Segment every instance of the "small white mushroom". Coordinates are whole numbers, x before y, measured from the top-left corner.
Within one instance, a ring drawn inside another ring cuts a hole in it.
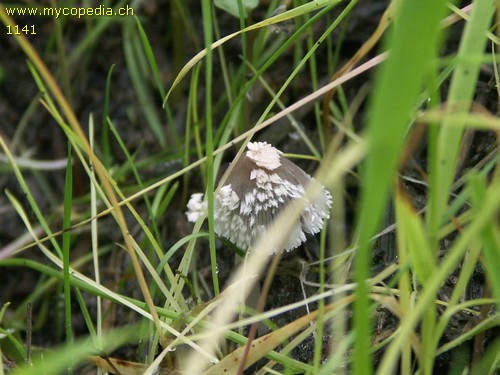
[[[237,160],[224,185],[215,196],[214,211],[214,229],[217,234],[228,239],[242,249],[248,250],[259,236],[266,232],[273,220],[283,209],[288,204],[293,204],[302,199],[305,206],[301,215],[289,236],[285,247],[287,251],[297,247],[306,241],[305,233],[316,234],[322,229],[323,220],[329,218],[329,212],[332,205],[332,198],[329,192],[321,185],[321,191],[315,200],[310,201],[305,196],[306,187],[315,180],[292,162],[284,157],[281,152],[266,142],[255,142],[247,144],[248,151]]]

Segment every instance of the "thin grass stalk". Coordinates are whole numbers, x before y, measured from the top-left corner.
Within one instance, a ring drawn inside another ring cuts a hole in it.
[[[401,307],[401,317],[400,321],[403,322],[411,309],[412,301],[410,277],[406,269],[401,275],[398,282],[399,293],[399,299]],[[405,342],[401,348],[401,375],[412,375],[412,370],[411,341],[409,340]],[[398,230],[396,233],[398,236],[398,252],[401,265],[406,263],[408,259],[407,251],[405,250]]]
[[[160,74],[159,70],[151,45],[147,36],[138,17],[134,16],[142,45],[144,51],[156,84],[159,93],[162,99],[166,93]]]
[[[32,100],[30,102],[27,107],[24,111],[21,118],[17,123],[16,130],[14,134],[11,139],[10,143],[11,149],[17,150],[20,144],[23,140],[24,135],[28,128],[31,124],[31,120],[36,114],[39,104],[40,96],[40,92],[39,94],[34,95]]]
[[[265,53],[267,48],[269,48],[269,36],[274,35],[267,29],[263,27],[256,35],[252,43],[252,56],[255,58],[262,57]],[[266,11],[262,18],[265,19],[270,17],[275,14],[277,6],[277,0],[272,0],[268,2]],[[280,39],[279,37],[274,39],[276,40]]]
[[[344,180],[339,178],[339,182],[331,188],[332,195],[332,199],[335,205],[329,222],[330,246],[330,256],[334,258],[338,257],[346,248],[345,229],[346,225],[346,213],[344,201]],[[332,353],[329,358],[335,362],[334,358],[341,355],[338,352],[343,350],[342,345],[348,335],[347,328],[347,315],[345,311],[339,311],[335,320],[330,323],[331,337],[329,345],[332,349]],[[345,261],[337,267],[333,260],[328,270],[329,277],[333,284],[338,285],[345,285],[350,261]],[[345,293],[335,293],[331,298],[332,303],[345,297]],[[339,375],[345,374],[345,369],[340,366],[337,370]]]
[[[87,53],[94,48],[102,34],[104,34],[109,26],[116,22],[117,18],[115,17],[92,17],[92,19],[97,20],[84,39],[80,41],[70,53],[67,59],[67,66],[73,66],[81,60],[83,55]],[[122,7],[130,1],[128,0],[121,0],[113,7],[114,11]],[[123,22],[127,22],[126,20]]]
[[[88,328],[89,335],[92,340],[95,349],[99,351],[102,350],[102,336],[97,338],[97,333],[92,320],[92,317],[88,307],[87,306],[88,303],[80,290],[75,288],[74,293],[80,309],[81,309],[81,314],[86,324],[87,330]]]
[[[101,284],[100,277],[99,254],[98,228],[96,214],[97,216],[97,197],[95,185],[91,181],[90,186],[90,195],[91,217],[94,218],[91,222],[91,240],[92,256],[94,272],[94,276],[96,284]],[[102,301],[100,296],[96,296],[96,346],[98,350],[102,350],[103,321],[102,320]],[[90,147],[94,150],[94,127],[93,116],[90,116],[89,123],[89,135]],[[93,179],[95,179],[95,174],[92,162],[90,159],[89,164]],[[98,375],[102,375],[102,370],[98,368]]]
[[[208,207],[209,241],[211,266],[213,287],[215,295],[219,295],[220,291],[218,276],[218,268],[216,254],[214,223],[214,189],[215,179],[213,166],[214,166],[213,129],[212,99],[213,63],[211,44],[213,39],[212,14],[212,2],[208,0],[202,0],[202,11],[204,35],[204,40],[207,51],[205,62],[205,111],[206,133],[206,148],[207,182],[207,190],[206,194],[208,203]]]
[[[309,149],[314,156],[310,159],[315,160],[320,160],[320,153],[315,146],[313,142],[299,123],[292,115],[291,115],[286,117],[294,129],[299,135],[301,139]],[[262,75],[258,74],[258,71],[252,66],[248,64],[253,74],[259,77],[259,81],[276,103],[281,110],[284,110],[286,107],[284,103],[279,99],[279,95],[275,92]],[[266,109],[260,119],[263,119],[271,111],[273,102]]]
[[[419,216],[415,211],[409,200],[404,194],[402,190],[398,190],[397,204],[400,206],[399,211],[398,229],[403,230],[406,241],[406,248],[408,251],[408,260],[411,262],[412,270],[417,279],[418,284],[425,288],[427,280],[431,274],[437,267],[436,260],[432,252],[430,242],[425,232],[423,223]],[[433,367],[435,356],[435,352],[438,344],[435,333],[436,319],[436,304],[432,303],[427,308],[423,317],[421,331],[421,352],[418,357],[420,364],[420,369],[423,374],[431,374]]]
[[[65,93],[70,103],[72,102],[72,91],[68,71],[66,61],[67,61],[64,44],[63,37],[63,33],[62,29],[63,27],[61,18],[55,17],[53,19],[55,39],[58,61],[59,71],[60,75],[63,85]],[[57,5],[55,0],[50,0],[51,7],[56,9]]]
[[[311,86],[313,90],[317,90],[319,87],[317,62],[315,53],[312,53],[308,61],[309,72],[311,80]],[[321,128],[321,118],[319,102],[314,104],[314,113],[316,121],[316,125],[318,130],[319,146],[322,154],[325,150],[325,143],[324,134]],[[314,29],[312,25],[310,25],[306,33],[307,37],[306,40],[308,51],[314,51],[327,39],[330,34],[329,32],[326,32],[326,37],[316,42],[313,40],[314,35],[313,33]],[[331,23],[331,25],[343,19],[343,16],[338,16],[335,21]],[[310,14],[305,14],[304,17],[306,21],[310,18]],[[356,2],[358,1],[351,1],[351,4]]]
[[[249,50],[250,52],[250,47],[247,38],[247,34],[242,32],[241,36],[242,56],[243,61],[250,61],[248,54]],[[239,16],[239,24],[240,30],[244,30],[246,26],[245,19],[245,11],[244,7],[243,2],[242,0],[237,0],[237,4]],[[249,38],[252,39],[254,38]]]
[[[483,250],[482,253],[484,257],[483,265],[488,276],[488,280],[491,287],[496,298],[496,304],[497,310],[500,310],[500,274],[498,271],[500,268],[500,238],[498,229],[498,225],[494,220],[485,227],[481,237]],[[484,179],[477,175],[475,175],[470,178],[470,183],[473,202],[475,206],[475,210],[480,210],[484,203],[484,195],[486,191],[486,183]],[[500,182],[500,177],[495,180]]]
[[[140,105],[146,119],[146,123],[156,137],[158,143],[162,148],[166,148],[166,142],[165,133],[160,119],[153,104],[154,103],[144,78],[144,68],[147,64],[142,52],[141,39],[134,31],[131,24],[125,24],[123,27],[123,34],[124,42],[123,44],[125,59],[130,77]]]
[[[199,159],[203,158],[204,153],[203,150],[203,142],[200,129],[200,119],[198,105],[198,96],[199,79],[202,66],[198,65],[194,70],[191,78],[188,101],[188,115],[186,119],[186,127],[188,130],[185,135],[186,137],[185,142],[186,146],[185,155],[186,166],[189,165],[190,148],[189,143],[190,143],[189,130],[192,129],[195,146],[196,155]],[[206,165],[201,165],[201,176],[203,185],[206,186],[206,175],[207,177]]]
[[[137,16],[134,16],[137,26],[139,34],[143,49],[145,53],[148,64],[152,73],[161,99],[166,95],[166,91],[163,84],[157,62],[154,55],[152,47],[139,19]],[[171,112],[170,108],[168,105],[164,108],[166,116],[166,120],[169,126],[171,133],[172,137],[172,141],[174,148],[175,152],[180,151],[181,142],[174,123]]]
[[[167,184],[159,188],[157,193],[155,196],[152,207],[153,212],[155,220],[159,220],[163,216],[175,195],[179,185],[179,182],[175,182],[173,185]]]
[[[320,367],[323,354],[323,347],[324,327],[326,323],[325,316],[325,300],[321,299],[318,304],[318,314],[316,331],[313,333],[315,336],[315,342],[313,362],[314,369],[314,373],[318,373]],[[321,294],[325,292],[326,279],[325,258],[327,231],[327,224],[326,222],[323,229],[321,232],[320,242],[319,267],[319,279],[320,287],[318,292]]]
[[[115,64],[112,64],[108,72],[106,79],[106,86],[104,100],[104,105],[102,122],[101,129],[102,133],[102,137],[101,141],[103,153],[103,163],[106,168],[110,168],[112,161],[112,155],[111,146],[109,140],[109,128],[107,120],[109,116],[109,108],[111,88],[111,79]]]
[[[240,73],[241,82],[245,82],[251,74],[250,69],[247,63],[256,64],[260,56],[256,54],[256,39],[258,35],[267,31],[266,28],[253,30],[248,33],[241,33],[242,57],[242,61],[245,63],[241,66]],[[251,126],[252,118],[252,111],[254,106],[251,100],[243,100],[239,109],[240,111],[240,116],[237,127],[239,134],[250,126]],[[239,22],[240,31],[246,29],[245,12],[243,5],[243,0],[238,0]],[[250,16],[248,20],[251,20]]]
[[[140,174],[134,161],[134,157],[131,155],[119,133],[110,121],[109,126],[122,152],[130,166],[133,175],[137,183],[140,190],[144,190],[144,184],[140,176]],[[146,193],[143,197],[145,203],[150,220],[151,231],[154,235],[158,242],[160,240],[160,235],[158,227],[154,216],[150,199]]]
[[[399,297],[401,310],[401,324],[404,320],[404,317],[408,314],[411,309],[412,302],[409,270],[405,268],[401,273],[398,282],[398,286],[400,293]],[[401,349],[401,361],[400,370],[402,375],[412,375],[411,341],[407,340]],[[406,237],[403,233],[403,229],[399,227],[396,232],[399,262],[402,265],[407,264],[410,260],[410,256],[407,248]],[[399,223],[403,220],[398,218],[403,214],[401,207],[400,201],[397,196],[395,208],[396,212],[396,221]]]
[[[71,288],[70,279],[70,262],[71,240],[71,232],[69,229],[71,225],[72,197],[73,193],[73,176],[72,172],[73,168],[73,164],[71,161],[72,150],[71,143],[68,139],[68,161],[66,170],[64,202],[63,225],[64,232],[62,238],[63,242],[62,246],[63,254],[64,296],[66,344],[68,349],[73,345],[72,319]],[[73,374],[73,370],[70,366],[68,370],[69,375]]]
[[[227,96],[227,102],[230,107],[232,106],[234,98],[232,97],[234,96],[232,88],[233,87],[239,87],[239,83],[237,86],[235,84],[238,80],[234,79],[234,77],[230,75],[230,71],[228,66],[228,62],[223,48],[219,48],[217,52],[218,52],[219,62],[225,89],[225,92]],[[216,40],[221,38],[218,20],[217,17],[214,17],[214,24],[213,22],[214,29],[214,33]]]
[[[144,302],[120,295],[106,288],[101,285],[97,285],[94,281],[81,274],[75,270],[82,262],[78,261],[71,264],[71,269],[72,273],[70,275],[71,285],[76,288],[94,295],[98,295],[112,302],[119,303],[127,307],[136,312],[140,315],[145,317],[151,319],[150,315],[146,312],[147,306]],[[64,282],[64,276],[59,269],[55,269],[37,262],[25,259],[13,258],[0,261],[0,265],[4,266],[27,267],[60,282]],[[163,308],[156,308],[162,315],[173,320],[179,318],[179,314]],[[162,325],[173,335],[179,336],[179,333],[164,323]],[[56,282],[48,281],[44,287],[42,293],[53,286]],[[55,264],[62,268],[62,264]],[[85,261],[86,263],[89,259],[88,257]],[[232,336],[233,341],[236,338]],[[183,342],[189,342],[187,339]],[[197,346],[191,343],[193,347]],[[16,206],[20,206],[16,202]]]
[[[467,251],[464,261],[462,263],[462,268],[459,277],[452,294],[447,304],[446,309],[440,316],[436,328],[436,341],[444,334],[447,327],[454,314],[457,313],[470,304],[471,306],[475,305],[479,305],[481,301],[477,300],[469,301],[459,304],[460,300],[464,294],[468,285],[469,285],[470,279],[476,267],[477,261],[482,249],[480,243],[473,243]]]
[[[438,150],[438,142],[439,132],[438,123],[434,122],[429,124],[428,123],[427,145],[427,157],[430,164],[435,162],[437,160]],[[430,106],[433,108],[438,107],[441,102],[438,79],[438,73],[434,69],[431,73],[428,79]],[[432,213],[430,209],[425,218],[430,242],[434,249],[434,254],[437,250],[438,242],[438,227],[435,222],[437,218],[432,218]],[[438,177],[433,173],[428,174],[428,182],[429,186],[433,186],[437,183]],[[436,189],[432,190],[432,187],[430,194],[436,194]],[[429,169],[432,170],[432,165]]]

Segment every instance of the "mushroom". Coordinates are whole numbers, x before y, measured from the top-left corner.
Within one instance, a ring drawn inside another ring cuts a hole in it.
[[[332,198],[329,192],[321,185],[320,192],[314,200],[310,200],[304,195],[309,184],[317,182],[300,168],[292,162],[283,156],[282,152],[266,142],[250,142],[247,146],[248,150],[235,163],[224,184],[215,195],[214,210],[214,229],[217,234],[228,239],[242,249],[248,250],[259,236],[266,232],[275,217],[289,204],[296,204],[302,199],[304,207],[299,219],[293,228],[284,247],[288,251],[294,249],[306,241],[305,233],[315,234],[319,232],[323,225],[323,220],[329,218],[329,211],[332,205]],[[188,205],[201,211],[206,210],[199,195],[193,194]],[[186,213],[191,221],[196,221],[197,215],[191,210]],[[270,249],[271,254],[278,249]]]

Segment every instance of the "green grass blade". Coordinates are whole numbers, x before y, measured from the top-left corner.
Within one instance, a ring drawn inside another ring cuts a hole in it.
[[[216,256],[214,224],[214,187],[215,183],[214,166],[213,118],[212,109],[212,91],[213,69],[212,49],[210,48],[213,39],[212,16],[212,5],[210,0],[202,0],[202,9],[204,32],[204,39],[207,52],[205,70],[205,87],[206,89],[205,96],[206,148],[207,184],[207,191],[206,196],[208,203],[209,242],[210,246],[210,256],[212,272],[212,280],[215,295],[218,295],[220,291],[218,276],[218,268]]]
[[[142,45],[144,51],[156,84],[160,97],[160,99],[165,97],[166,93],[160,74],[159,68],[150,43],[146,33],[145,32],[139,19],[136,15],[135,18],[140,38]],[[167,122],[170,127],[171,133],[170,133],[173,137],[172,141],[176,150],[180,150],[180,140],[171,115],[169,106],[165,106],[165,109],[167,117]]]
[[[500,240],[498,224],[494,221],[492,221],[485,227],[481,237],[483,245],[483,250],[484,260],[483,265],[487,273],[489,282],[497,302],[497,309],[500,308]],[[478,175],[472,175],[469,181],[469,184],[474,205],[476,210],[481,210],[484,205],[484,199],[486,192],[486,187],[484,179]]]
[[[64,203],[63,226],[64,230],[63,235],[63,246],[62,244],[63,256],[64,294],[66,342],[67,348],[71,348],[73,341],[72,313],[70,276],[69,272],[70,266],[71,234],[70,228],[71,224],[72,199],[73,191],[73,165],[71,161],[72,148],[70,142],[68,142],[68,161],[66,171]],[[68,368],[68,373],[71,374],[73,373],[72,367]]]
[[[397,215],[398,230],[403,232],[402,235],[406,237],[408,253],[413,271],[423,288],[425,288],[429,278],[436,268],[436,258],[432,251],[430,242],[421,219],[414,210],[409,201],[404,196],[400,190],[396,195]],[[435,335],[436,315],[436,308],[435,304],[430,304],[427,309],[423,318],[421,330],[421,351],[419,356],[420,368],[424,374],[431,374],[434,362],[436,347],[439,341]]]
[[[109,140],[109,129],[107,121],[110,115],[109,112],[110,97],[111,89],[111,80],[113,71],[115,67],[115,64],[112,64],[108,72],[106,80],[106,88],[104,100],[104,105],[102,123],[102,139],[103,159],[103,163],[107,168],[111,167],[112,160],[112,156],[111,147]]]
[[[93,219],[91,222],[91,239],[92,255],[95,283],[101,284],[99,260],[98,222],[96,217],[97,213],[97,191],[95,183],[96,179],[94,168],[91,160],[89,160],[91,177],[90,180],[90,215]],[[102,313],[102,300],[100,296],[96,296],[96,328],[91,324],[91,320],[87,317],[90,334],[95,330],[95,341],[98,348],[102,347],[103,314]],[[91,149],[94,150],[94,125],[93,116],[91,115],[89,119],[89,140]],[[107,89],[109,89],[109,81],[111,74],[112,67],[107,78]],[[109,129],[106,125],[103,128],[103,142],[104,140],[104,128]],[[108,154],[108,162],[111,162],[111,155]],[[81,293],[77,288],[77,296]],[[106,136],[106,141],[110,141],[109,140]]]
[[[424,0],[418,2],[408,1],[400,2],[395,17],[395,23],[390,35],[385,44],[390,51],[389,58],[383,66],[377,78],[371,105],[371,116],[368,121],[368,153],[363,176],[361,202],[361,210],[358,220],[358,235],[359,247],[356,259],[356,279],[358,283],[357,298],[355,302],[354,323],[356,330],[356,337],[353,369],[355,374],[370,374],[372,370],[372,362],[370,356],[370,324],[368,290],[365,281],[369,277],[371,240],[384,216],[390,185],[395,174],[398,159],[406,132],[418,99],[423,82],[437,53],[441,35],[440,21],[445,14],[446,8],[443,1]]]
[[[468,111],[472,102],[481,63],[480,57],[483,53],[486,42],[486,33],[489,27],[494,11],[495,0],[487,0],[483,1],[475,1],[472,15],[470,21],[466,24],[456,60],[456,67],[451,82],[447,100],[448,110],[452,113],[463,113]],[[431,187],[429,201],[429,213],[431,234],[437,232],[444,211],[448,202],[451,185],[456,172],[457,160],[464,129],[466,123],[456,123],[452,126],[452,121],[443,121],[438,137],[435,159],[431,159],[431,181]]]
[[[406,240],[406,246],[408,250],[412,265],[413,272],[424,287],[429,277],[436,268],[436,260],[428,241],[428,237],[425,231],[423,223],[421,219],[413,208],[407,197],[406,198],[400,190],[396,195],[395,204],[396,204],[397,222],[403,235]]]
[[[142,55],[141,41],[140,40],[129,23],[124,24],[123,36],[125,40],[123,45],[124,49],[125,58],[129,73],[141,107],[145,117],[147,125],[155,135],[161,147],[166,147],[166,141],[164,129],[157,113],[157,109],[153,106],[154,101],[146,84],[147,81],[144,77],[143,71],[145,63],[145,56]]]

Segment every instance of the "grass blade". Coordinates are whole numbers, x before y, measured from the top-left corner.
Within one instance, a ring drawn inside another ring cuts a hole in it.
[[[370,374],[372,370],[369,347],[370,324],[368,292],[365,282],[369,275],[371,239],[378,227],[384,214],[390,186],[396,170],[398,159],[408,127],[419,96],[423,81],[426,76],[437,53],[442,31],[440,21],[445,14],[446,9],[444,1],[424,0],[417,3],[410,1],[401,2],[396,10],[394,27],[385,45],[390,49],[388,61],[383,65],[377,78],[371,104],[372,112],[368,124],[368,153],[363,176],[361,206],[358,222],[358,234],[359,248],[356,260],[356,279],[359,285],[355,304],[354,323],[357,328],[354,359],[354,374]]]

